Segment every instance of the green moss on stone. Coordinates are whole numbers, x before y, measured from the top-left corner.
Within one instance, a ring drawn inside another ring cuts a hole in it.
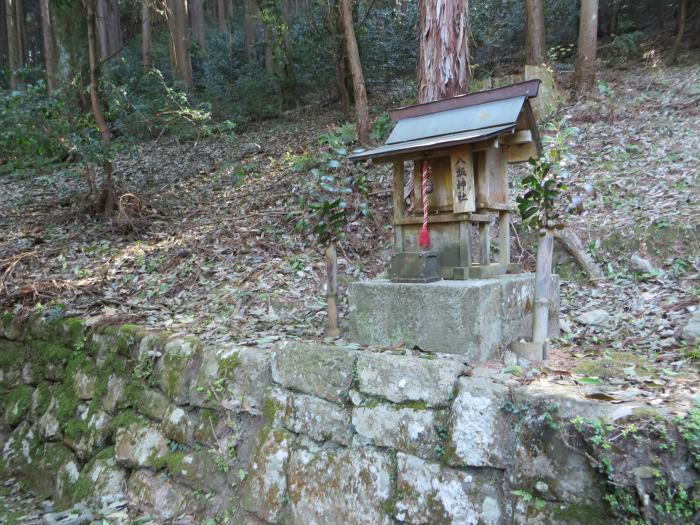
[[[173,452],[160,457],[155,457],[148,462],[154,469],[159,470],[164,468],[171,474],[178,472],[181,468],[186,455],[184,452]]]
[[[30,386],[22,385],[10,390],[7,394],[5,408],[5,416],[6,420],[10,425],[14,426],[24,419],[30,409],[32,400],[33,389]]]
[[[124,395],[119,404],[120,407],[137,407],[143,400],[144,391],[147,389],[147,385],[138,379],[130,379],[125,387]]]
[[[85,501],[89,499],[93,490],[94,484],[89,475],[93,462],[90,462],[84,467],[73,488],[72,502],[76,503]]]
[[[118,330],[115,335],[116,337],[115,345],[118,352],[123,355],[130,355],[131,351],[141,340],[147,333],[139,326],[131,324],[123,324]]]
[[[65,365],[69,362],[74,352],[72,349],[62,344],[46,341],[37,341],[35,344],[35,348],[37,352],[36,358],[38,362],[44,365],[51,363]]]
[[[219,375],[223,377],[229,378],[233,377],[235,370],[240,366],[241,362],[238,352],[235,352],[228,356],[219,360]]]
[[[19,343],[3,339],[0,339],[0,368],[6,368],[14,366],[21,366],[25,358],[26,347]]]
[[[111,425],[112,429],[115,431],[119,429],[128,427],[134,423],[146,424],[147,420],[144,417],[132,410],[125,410],[121,412],[112,420]]]
[[[263,415],[266,423],[270,424],[274,422],[278,413],[286,408],[283,404],[279,402],[275,399],[269,393],[264,397],[263,404]]]
[[[82,319],[75,317],[71,318],[65,318],[59,321],[62,327],[63,339],[66,343],[76,348],[82,347],[85,341],[84,336],[84,323]]]
[[[32,412],[38,417],[44,414],[48,408],[51,401],[51,391],[46,383],[42,383],[37,386],[34,396],[35,401],[32,407]]]
[[[396,410],[407,408],[418,410],[425,410],[429,408],[429,404],[423,400],[418,400],[414,401],[406,402],[398,404],[392,404],[391,406]]]

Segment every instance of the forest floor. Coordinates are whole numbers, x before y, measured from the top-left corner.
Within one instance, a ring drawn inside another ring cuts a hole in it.
[[[128,213],[108,221],[85,212],[87,187],[81,171],[72,166],[39,175],[17,174],[0,178],[0,309],[52,310],[105,323],[136,323],[177,332],[194,333],[209,342],[268,346],[281,338],[321,339],[325,320],[324,269],[321,249],[296,229],[299,197],[309,189],[303,166],[321,151],[320,135],[337,131],[344,118],[334,111],[301,111],[249,128],[232,140],[216,137],[189,144],[164,138],[135,146],[115,159],[115,171]],[[602,71],[599,89],[588,98],[567,103],[551,119],[565,118],[577,131],[571,148],[576,158],[571,167],[572,185],[591,183],[597,196],[585,203],[585,211],[568,222],[604,270],[605,278],[589,282],[562,257],[557,259],[562,277],[562,337],[553,342],[552,360],[544,367],[508,366],[503,371],[519,381],[541,380],[580,385],[589,396],[615,401],[642,399],[654,403],[672,402],[686,408],[700,388],[700,350],[683,345],[677,334],[700,299],[700,66]],[[376,276],[383,271],[391,253],[391,181],[386,167],[370,170],[373,218],[357,223],[338,249],[341,294],[349,281]],[[512,252],[528,270],[534,267],[532,238],[521,233]],[[580,315],[602,309],[610,317],[601,325],[584,324]],[[651,262],[655,269],[639,273],[629,265],[635,251]],[[381,109],[387,109],[406,93],[388,94]],[[514,191],[526,168],[514,170]],[[342,300],[341,317],[348,305]]]

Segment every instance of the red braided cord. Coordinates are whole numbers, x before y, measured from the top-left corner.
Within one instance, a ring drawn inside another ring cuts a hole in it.
[[[427,160],[423,161],[422,172],[422,190],[423,212],[423,228],[427,230],[428,222],[428,211],[429,207],[427,187],[428,174],[429,168],[429,164]]]
[[[429,167],[428,161],[423,161],[422,178],[422,189],[423,211],[423,224],[418,237],[418,245],[422,248],[430,248],[430,237],[428,229],[428,210],[429,204],[427,182]]]

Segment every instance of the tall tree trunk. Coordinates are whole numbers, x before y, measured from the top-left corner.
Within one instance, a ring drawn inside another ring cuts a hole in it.
[[[370,132],[369,111],[364,79],[357,42],[355,34],[351,0],[340,0],[340,7],[350,67],[353,79],[353,83],[357,121],[357,129],[359,141],[364,145],[368,145],[370,138]]]
[[[113,56],[121,50],[123,43],[122,39],[120,17],[117,0],[97,0],[96,7],[96,31],[98,44],[99,58],[101,62]]]
[[[23,5],[21,0],[14,0],[15,10],[15,21],[17,33],[17,55],[18,67],[24,67],[27,63],[27,36]]]
[[[57,64],[58,60],[56,43],[52,21],[49,0],[40,0],[41,21],[44,55],[44,61],[46,70],[47,82],[47,88],[49,96],[53,96],[58,88],[58,71]]]
[[[217,0],[217,15],[219,31],[224,32],[228,30],[226,18],[226,5],[225,0]]]
[[[0,2],[0,67],[8,67],[8,48],[6,3],[4,0]]]
[[[619,21],[621,5],[621,0],[612,0],[610,7],[610,13],[609,32],[610,35],[617,34],[619,25]]]
[[[112,140],[112,134],[107,125],[102,108],[99,92],[99,75],[98,48],[96,12],[96,0],[85,0],[87,11],[87,23],[88,51],[90,75],[90,96],[93,115],[104,143],[109,144]],[[112,164],[106,155],[103,161],[104,176],[101,187],[101,194],[98,206],[105,215],[112,215],[115,208],[115,200],[112,173],[113,175]]]
[[[197,42],[201,50],[206,50],[205,29],[205,21],[203,0],[190,0],[192,35],[193,39]]]
[[[598,17],[598,0],[581,0],[581,9],[579,27],[577,55],[575,77],[576,88],[579,93],[585,93],[594,87],[596,76],[597,39]]]
[[[688,0],[679,0],[679,9],[678,13],[676,37],[666,62],[667,65],[673,65],[676,61],[682,45],[686,24]]]
[[[142,37],[142,62],[144,71],[147,71],[153,68],[152,41],[152,32],[150,8],[148,0],[142,0],[141,13]]]
[[[244,28],[245,34],[245,44],[248,60],[252,62],[257,60],[256,43],[257,45],[257,22],[258,8],[256,0],[245,0]]]
[[[167,13],[171,44],[171,57],[173,73],[174,77],[182,81],[186,88],[192,87],[192,72],[188,33],[186,0],[166,0]]]
[[[418,98],[419,103],[435,101],[468,92],[470,78],[468,44],[468,0],[420,0],[419,71]]]
[[[347,59],[344,44],[342,49],[339,54],[339,57],[337,61],[337,86],[338,96],[340,100],[341,110],[345,116],[349,115],[351,108],[351,96],[346,82],[347,76]]]
[[[8,44],[8,66],[10,70],[10,89],[16,89],[17,83],[16,71],[19,67],[18,52],[18,34],[16,20],[16,8],[15,3],[19,2],[19,0],[5,0],[6,12],[6,21]]]
[[[544,0],[525,0],[526,16],[526,63],[529,65],[541,65],[546,61],[545,50],[545,32],[544,9]]]
[[[266,26],[264,34],[265,38],[265,69],[268,75],[273,75],[276,73],[276,69],[274,47],[274,36],[271,29]]]

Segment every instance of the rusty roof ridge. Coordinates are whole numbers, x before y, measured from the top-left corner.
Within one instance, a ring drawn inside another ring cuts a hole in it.
[[[501,87],[470,93],[426,103],[407,106],[390,111],[390,115],[393,122],[405,119],[456,109],[523,96],[527,98],[534,98],[538,96],[541,80],[533,79]]]

